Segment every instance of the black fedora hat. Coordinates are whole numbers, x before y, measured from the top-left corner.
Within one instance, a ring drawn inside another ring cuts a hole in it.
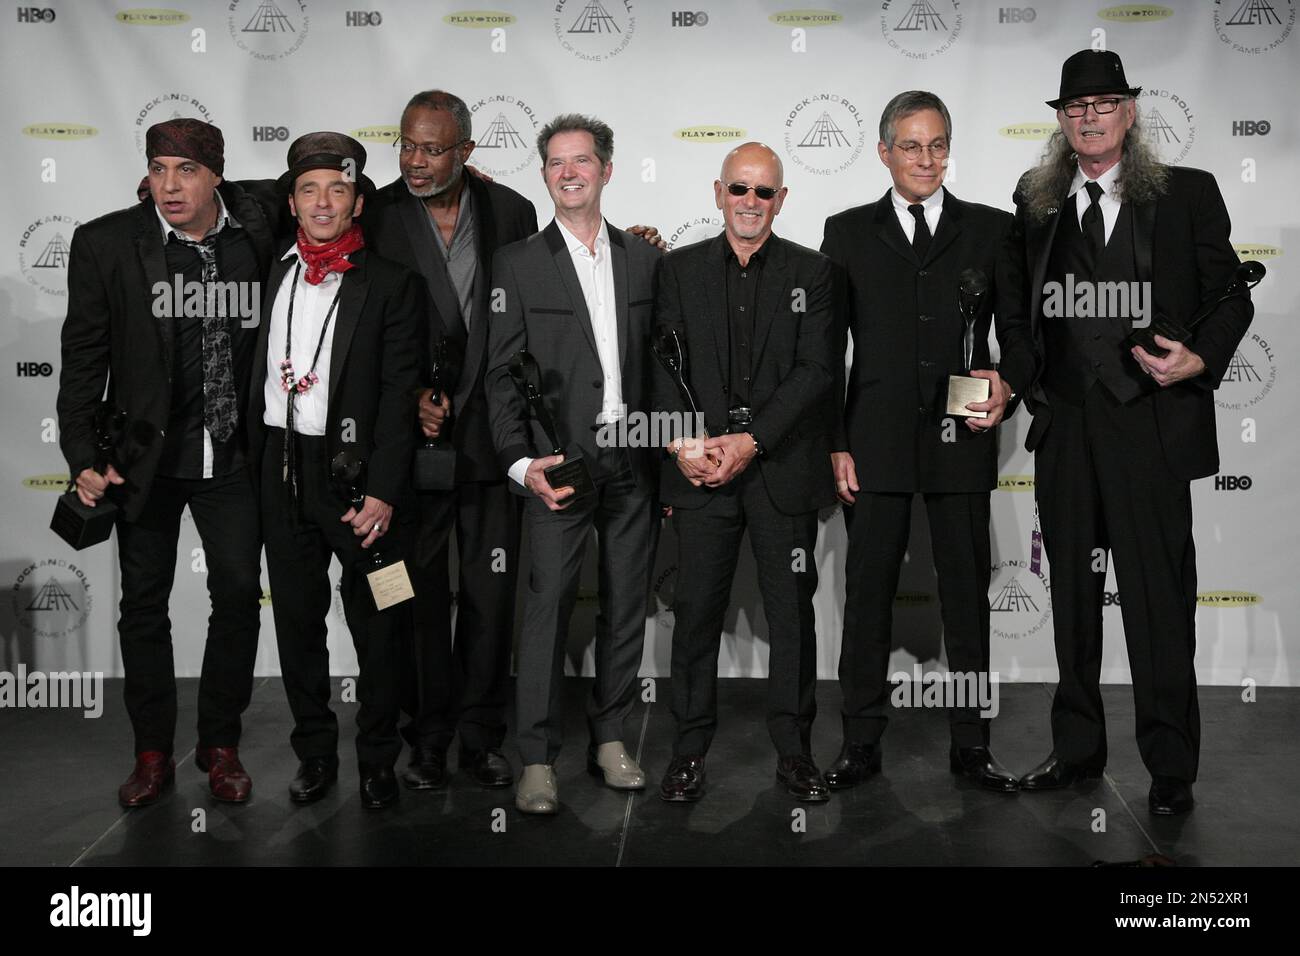
[[[305,134],[299,137],[290,145],[287,155],[288,170],[277,179],[278,186],[287,193],[292,193],[298,176],[305,172],[316,169],[331,169],[350,172],[362,195],[368,195],[376,191],[375,185],[363,172],[367,157],[365,147],[355,139],[342,133],[329,131],[319,131]]]
[[[1084,50],[1071,55],[1062,66],[1059,95],[1057,99],[1045,102],[1054,109],[1059,109],[1062,102],[1076,97],[1112,93],[1118,93],[1136,97],[1141,93],[1141,87],[1129,87],[1120,57],[1111,51]]]

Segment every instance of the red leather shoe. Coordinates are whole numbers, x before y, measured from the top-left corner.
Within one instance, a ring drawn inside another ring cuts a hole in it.
[[[159,751],[146,751],[137,755],[135,766],[131,775],[119,788],[118,796],[120,804],[125,808],[134,808],[148,805],[157,801],[162,792],[171,786],[174,781],[175,764],[171,757]]]
[[[237,747],[201,747],[196,750],[195,763],[199,769],[208,773],[210,789],[214,798],[220,801],[234,803],[242,803],[248,801],[252,787],[252,781],[239,760]]]

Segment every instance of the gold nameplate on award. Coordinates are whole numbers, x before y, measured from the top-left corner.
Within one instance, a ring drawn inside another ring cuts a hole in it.
[[[969,403],[985,402],[989,400],[990,392],[990,383],[988,379],[951,375],[948,379],[948,395],[946,409],[947,414],[975,418],[987,418],[989,413],[985,411],[974,411],[964,407]]]
[[[381,611],[393,606],[414,598],[414,592],[404,561],[400,560],[365,573],[377,609]]]

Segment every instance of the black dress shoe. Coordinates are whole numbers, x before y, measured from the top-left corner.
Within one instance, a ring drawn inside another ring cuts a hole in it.
[[[695,802],[701,799],[705,792],[705,755],[674,756],[668,767],[660,786],[660,798],[668,802]]]
[[[508,787],[514,782],[513,771],[507,758],[497,748],[489,748],[477,751],[460,751],[458,765],[461,770],[468,771],[472,779],[481,787],[492,789]]]
[[[1153,778],[1149,794],[1149,808],[1151,813],[1161,815],[1174,815],[1189,812],[1194,806],[1191,785],[1182,779],[1163,776],[1158,776]]]
[[[392,767],[363,765],[360,769],[360,794],[362,806],[367,809],[379,809],[387,807],[396,802],[398,795],[398,787],[395,773]]]
[[[411,790],[430,790],[444,788],[447,784],[445,752],[439,749],[416,746],[412,748],[409,763],[402,775],[403,784]]]
[[[1058,789],[1070,786],[1079,781],[1098,778],[1102,775],[1104,767],[1072,764],[1053,753],[1049,758],[1033,770],[1020,778],[1019,785],[1021,790],[1034,791]]]
[[[1001,765],[991,753],[986,745],[964,748],[954,748],[950,750],[950,768],[953,773],[962,775],[973,782],[986,789],[999,792],[1010,793],[1018,791],[1020,786],[1019,779]]]
[[[291,783],[289,788],[291,799],[294,803],[305,804],[315,802],[325,795],[337,778],[337,759],[318,757],[307,759],[301,762],[295,778]]]
[[[829,800],[829,790],[819,771],[811,757],[805,753],[792,756],[779,758],[776,773],[777,781],[785,786],[788,793],[803,802],[823,802]]]
[[[880,771],[882,754],[879,744],[856,744],[845,742],[838,758],[823,774],[826,783],[831,790],[839,790],[853,787]]]

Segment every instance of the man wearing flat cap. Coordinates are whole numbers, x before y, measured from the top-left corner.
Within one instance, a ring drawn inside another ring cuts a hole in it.
[[[118,505],[117,534],[122,590],[118,628],[125,679],[124,697],[135,736],[136,765],[118,795],[125,808],[151,804],[173,783],[177,703],[168,604],[175,571],[181,514],[188,505],[205,551],[212,607],[199,687],[196,764],[207,773],[214,798],[232,803],[248,800],[252,784],[238,757],[242,713],[250,700],[259,626],[261,591],[257,508],[248,466],[243,419],[258,318],[255,295],[272,259],[273,241],[266,205],[240,187],[224,180],[223,137],[217,126],[184,117],[152,126],[146,133],[148,199],[78,228],[70,249],[68,313],[62,330],[62,364],[57,405],[61,445],[80,499],[89,507],[104,499]],[[103,402],[126,415],[127,426],[104,475],[96,471],[96,419]]]
[[[361,143],[339,132],[317,132],[301,136],[288,149],[288,170],[278,181],[298,222],[297,237],[272,266],[254,360],[248,419],[251,455],[261,491],[262,521],[282,675],[294,722],[291,742],[301,764],[289,792],[295,803],[309,803],[324,797],[337,777],[338,720],[329,706],[328,617],[332,595],[328,572],[332,556],[340,561],[342,606],[359,660],[357,738],[361,802],[367,809],[388,806],[398,797],[394,766],[402,745],[398,735],[400,639],[410,600],[383,606],[366,576],[380,553],[389,565],[404,558],[415,516],[410,485],[424,304],[422,287],[413,273],[368,251],[356,220],[375,187],[363,173],[367,155]]]
[[[1053,751],[1046,761],[1021,779],[1022,791],[1061,788],[1102,773],[1108,753],[1099,681],[1102,655],[1102,599],[1108,559],[1114,563],[1134,692],[1136,734],[1141,758],[1152,776],[1148,808],[1158,815],[1190,811],[1199,753],[1199,719],[1194,668],[1196,584],[1190,481],[1218,471],[1213,394],[1254,313],[1247,296],[1215,303],[1239,264],[1229,241],[1230,220],[1215,179],[1206,171],[1160,164],[1142,133],[1135,99],[1142,89],[1129,85],[1120,58],[1114,52],[1086,50],[1064,61],[1058,98],[1050,101],[1059,123],[1040,164],[1022,177],[1015,192],[1016,215],[998,271],[998,336],[1002,351],[1000,374],[1034,415],[1025,446],[1035,453],[1037,502],[1052,581],[1052,602],[1059,681],[1052,707]],[[1128,336],[1161,315],[1185,324],[1204,306],[1209,313],[1184,342],[1156,335],[1153,350],[1129,343]],[[1083,297],[1062,300],[1059,290],[1092,288],[1094,306],[1108,282],[1136,290],[1128,309],[1074,307]]]

